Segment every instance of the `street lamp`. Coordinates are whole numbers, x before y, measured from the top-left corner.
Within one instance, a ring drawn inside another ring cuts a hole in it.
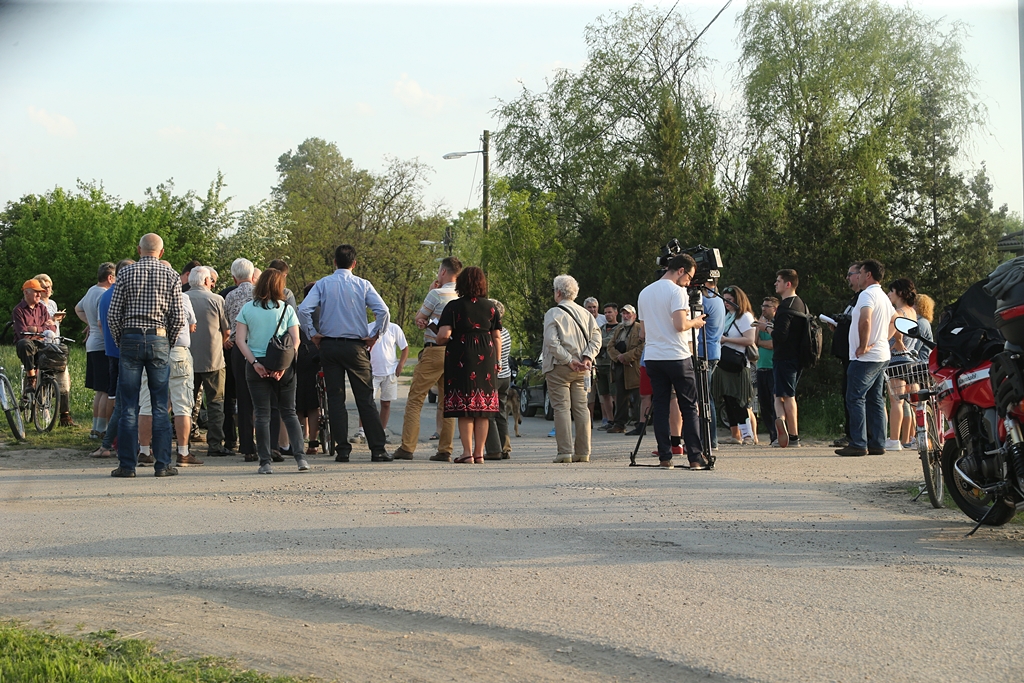
[[[440,244],[444,246],[448,257],[452,257],[454,238],[451,223],[446,226],[444,236],[441,242],[429,240],[420,240],[419,244],[426,246],[435,246]]]
[[[488,130],[484,130],[482,140],[482,149],[478,150],[461,152],[453,152],[443,155],[443,159],[448,160],[461,158],[471,154],[483,154],[483,199],[482,204],[483,214],[482,223],[484,232],[487,232],[489,228],[489,140],[490,134]]]

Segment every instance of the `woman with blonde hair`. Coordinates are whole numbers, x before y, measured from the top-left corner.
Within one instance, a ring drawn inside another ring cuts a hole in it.
[[[931,324],[934,318],[935,301],[929,295],[918,293],[914,306],[917,315],[918,331],[918,336],[922,339],[934,343],[934,336]],[[920,360],[927,362],[930,354],[930,349],[927,345],[923,344],[918,341],[918,356]]]

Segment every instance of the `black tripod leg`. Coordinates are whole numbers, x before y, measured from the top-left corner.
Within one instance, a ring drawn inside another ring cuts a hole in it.
[[[647,426],[650,422],[653,412],[653,400],[648,410],[644,420],[642,424],[641,431],[635,446],[630,456],[630,466],[636,466],[636,457],[646,432]]]

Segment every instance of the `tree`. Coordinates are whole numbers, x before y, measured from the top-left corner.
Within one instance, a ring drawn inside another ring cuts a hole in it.
[[[553,210],[551,193],[533,194],[527,190],[513,190],[507,179],[497,179],[491,196],[493,216],[492,228],[482,239],[482,257],[489,265],[489,294],[505,302],[507,317],[505,323],[520,342],[538,352],[542,343],[544,312],[554,304],[552,297],[554,276],[566,271],[566,251],[561,241],[556,215]]]
[[[553,201],[564,229],[571,232],[589,220],[609,179],[623,172],[629,164],[644,165],[651,141],[658,136],[660,108],[665,95],[678,106],[683,129],[699,138],[713,132],[718,125],[701,80],[706,63],[698,48],[688,49],[697,33],[673,11],[664,14],[637,4],[624,13],[612,13],[588,26],[584,35],[588,46],[588,63],[577,75],[567,70],[558,72],[541,94],[524,88],[518,99],[501,103],[496,113],[502,122],[494,137],[498,160],[516,185],[554,194]]]

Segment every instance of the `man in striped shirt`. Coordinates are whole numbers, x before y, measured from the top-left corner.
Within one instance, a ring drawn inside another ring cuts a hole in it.
[[[485,460],[498,460],[510,458],[511,442],[508,433],[508,412],[507,399],[511,381],[511,371],[509,362],[511,343],[511,336],[506,326],[501,330],[502,350],[495,385],[499,401],[499,411],[497,415],[490,418],[487,438],[485,448]],[[503,319],[505,314],[505,306],[499,300],[493,300],[494,305]]]
[[[108,324],[112,336],[121,351],[117,395],[123,403],[118,430],[118,449],[119,467],[111,472],[113,477],[134,477],[137,463],[138,424],[137,419],[142,373],[146,369],[153,414],[165,417],[169,400],[170,350],[186,322],[179,275],[158,260],[164,253],[162,237],[151,232],[141,238],[138,249],[140,258],[137,263],[124,267],[116,283],[108,314]],[[153,455],[155,459],[155,476],[160,477],[177,475],[177,469],[171,466],[171,431],[169,419],[157,419],[153,425]]]

